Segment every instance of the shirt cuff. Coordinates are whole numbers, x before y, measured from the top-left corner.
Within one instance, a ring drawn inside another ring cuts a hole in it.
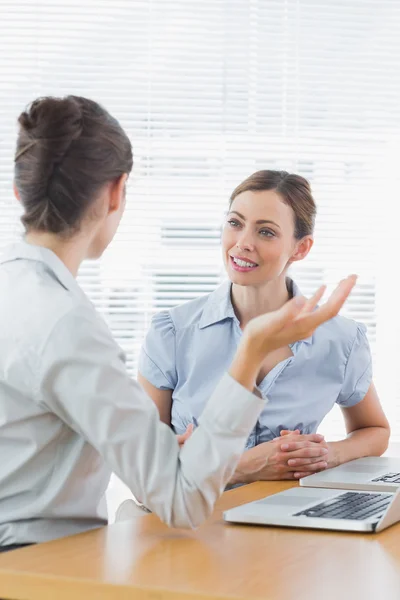
[[[220,381],[207,404],[199,420],[201,422],[207,421],[208,425],[214,429],[218,429],[246,434],[253,428],[263,408],[268,400],[260,398],[245,388],[234,379],[227,372]]]

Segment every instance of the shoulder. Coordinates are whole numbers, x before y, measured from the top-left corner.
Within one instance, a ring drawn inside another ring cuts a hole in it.
[[[196,326],[199,329],[203,329],[218,323],[224,322],[228,319],[234,317],[234,313],[231,301],[231,284],[229,280],[225,280],[212,292],[180,305],[170,310],[170,317],[177,332]]]
[[[73,299],[67,303],[55,314],[51,324],[47,330],[47,336],[42,338],[42,344],[43,348],[47,346],[55,348],[58,353],[76,352],[81,349],[83,353],[91,352],[95,353],[99,352],[107,346],[115,350],[117,345],[104,319],[89,302],[86,305]]]
[[[152,318],[151,323],[144,341],[144,348],[146,352],[150,352],[150,347],[154,349],[162,345],[175,343],[176,334],[186,330],[198,324],[200,320],[204,303],[203,297],[191,301],[175,307],[156,313]]]
[[[169,314],[172,323],[175,329],[179,331],[180,330],[185,329],[194,325],[199,325],[201,321],[204,311],[207,306],[212,299],[213,293],[196,298],[170,309]]]
[[[167,310],[158,313],[152,318],[151,328],[158,331],[162,331],[166,332],[171,331],[172,333],[181,332],[189,328],[200,326],[204,313],[213,309],[214,303],[215,291],[179,305]]]
[[[107,335],[111,335],[104,319],[96,310],[91,301],[82,293],[78,295],[74,292],[64,289],[56,282],[49,280],[47,287],[47,292],[46,296],[42,298],[42,312],[47,315],[47,322],[45,330],[47,333],[47,339],[62,334],[66,338],[65,343],[75,343],[80,340],[89,333],[98,336],[99,332],[103,332]]]
[[[322,325],[315,331],[314,336],[316,342],[328,342],[332,347],[342,351],[347,356],[349,355],[354,345],[357,341],[364,340],[367,344],[366,331],[367,331],[365,325],[352,319],[339,315]]]
[[[0,315],[1,329],[4,330],[11,326],[14,339],[32,348],[37,348],[44,344],[51,333],[66,316],[81,309],[84,304],[86,312],[89,308],[94,312],[93,306],[84,296],[78,297],[64,287],[39,263],[21,261],[12,269],[11,278],[12,285],[7,289],[7,293],[0,298]],[[8,322],[10,315],[17,315],[12,324]]]

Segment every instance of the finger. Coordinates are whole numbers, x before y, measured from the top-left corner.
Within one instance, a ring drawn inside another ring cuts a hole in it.
[[[288,321],[289,325],[276,336],[280,338],[275,340],[275,345],[285,345],[310,336],[317,327],[337,315],[351,292],[356,282],[357,277],[353,275],[339,283],[337,287],[329,298],[327,302],[313,312],[294,320],[292,324]]]
[[[300,312],[296,319],[298,319],[307,314],[312,312],[316,307],[320,301],[324,294],[326,290],[326,285],[322,285],[314,294],[310,299],[308,299]]]
[[[286,456],[286,460],[297,458],[302,458],[323,457],[328,453],[328,449],[322,446],[316,445],[311,446],[307,446],[302,448],[298,450],[292,451],[289,457],[287,453],[282,453],[282,457]]]
[[[354,274],[349,276],[345,279],[340,282],[332,293],[328,299],[327,304],[329,303],[335,306],[342,305],[349,295],[354,287],[357,281],[358,276]]]
[[[319,434],[305,434],[293,436],[290,440],[286,440],[280,447],[282,451],[292,451],[306,446],[315,444],[319,444],[324,441],[324,437]],[[278,440],[282,438],[280,438],[274,438]]]
[[[309,458],[305,457],[297,458],[290,458],[287,462],[288,466],[291,467],[295,467],[295,469],[299,470],[303,468],[304,466],[309,465],[315,464],[322,461],[326,462],[324,459],[324,455],[320,455],[318,456]]]
[[[298,429],[294,430],[281,430],[280,432],[280,436],[290,435],[291,434],[296,435],[300,434],[300,430]],[[280,439],[278,438],[273,438],[276,439]]]
[[[294,478],[297,479],[308,476],[309,475],[316,472],[325,470],[327,467],[327,463],[325,462],[321,462],[318,467],[316,464],[316,468],[311,471],[306,471],[306,470],[294,472]]]
[[[278,332],[285,327],[286,324],[292,323],[302,310],[307,300],[302,296],[296,296],[287,302],[278,310],[273,313],[268,313],[268,329],[270,334]]]
[[[304,472],[311,473],[323,470],[327,468],[327,462],[325,461],[319,461],[318,463],[314,463],[309,465],[305,465],[301,467],[298,469],[294,469],[293,472],[295,473],[300,472]]]
[[[326,303],[322,305],[319,309],[313,312],[308,318],[316,316],[318,321],[321,317],[325,320],[334,316],[338,313],[347,299],[356,283],[357,279],[357,275],[351,275],[339,283],[328,299]]]
[[[272,441],[282,440],[283,436],[284,437],[288,439],[285,439],[285,443],[287,443],[292,440],[297,439],[302,437],[302,436],[298,430],[294,431],[289,431],[285,433],[281,433],[279,437],[275,437]]]

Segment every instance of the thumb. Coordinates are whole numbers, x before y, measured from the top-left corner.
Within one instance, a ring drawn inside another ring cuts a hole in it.
[[[188,425],[184,434],[177,435],[177,440],[179,445],[182,446],[187,440],[191,435],[193,432],[194,426],[192,423]]]
[[[300,435],[300,430],[298,429],[294,430],[281,430],[280,432],[280,436],[273,438],[272,442],[280,439],[285,436],[290,435]]]
[[[193,423],[190,423],[187,427],[185,432],[182,437],[184,438],[184,441],[186,441],[191,435],[193,433],[194,427]]]

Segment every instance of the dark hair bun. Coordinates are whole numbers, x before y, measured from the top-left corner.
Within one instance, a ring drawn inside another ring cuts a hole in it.
[[[26,143],[35,142],[40,145],[47,156],[43,157],[44,161],[47,162],[49,167],[61,161],[73,141],[77,140],[80,136],[82,132],[82,111],[80,106],[74,98],[70,97],[61,99],[49,97],[35,100],[27,111],[22,113],[18,120],[22,131],[20,133],[22,137],[26,137]]]
[[[26,111],[21,114],[18,120],[20,128],[15,159],[15,183],[25,210],[21,220],[26,228],[57,233],[70,234],[78,229],[83,218],[102,185],[130,172],[132,165],[132,151],[130,141],[118,122],[102,107],[94,101],[82,97],[68,96],[64,98],[45,97],[35,100]]]

